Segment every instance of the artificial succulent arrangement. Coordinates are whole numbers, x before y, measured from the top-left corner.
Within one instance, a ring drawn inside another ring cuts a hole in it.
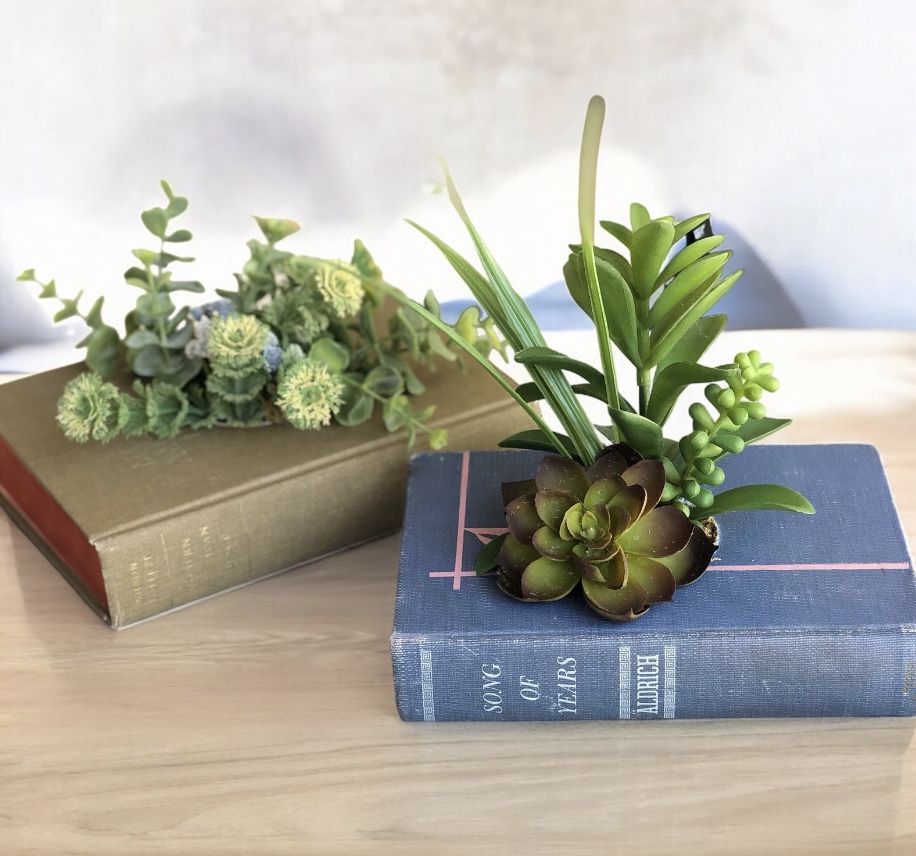
[[[671,599],[677,586],[696,581],[709,565],[719,541],[714,517],[741,510],[815,511],[807,499],[788,487],[772,484],[747,485],[715,492],[727,478],[720,461],[789,424],[790,420],[768,417],[761,397],[778,389],[772,366],[757,352],[740,353],[727,365],[707,366],[699,362],[727,323],[725,314],[707,314],[738,280],[743,271],[722,275],[731,252],[718,249],[725,238],[712,232],[708,213],[677,222],[673,217],[652,218],[643,205],[631,205],[629,226],[605,220],[599,224],[620,244],[617,250],[594,246],[595,190],[604,101],[596,96],[589,104],[582,141],[579,183],[580,242],[573,244],[563,272],[571,296],[594,322],[602,366],[592,366],[548,347],[532,315],[478,234],[446,169],[449,198],[470,234],[483,269],[483,274],[442,240],[412,223],[438,247],[507,340],[532,379],[514,389],[483,356],[469,348],[430,313],[384,282],[376,287],[400,299],[486,367],[538,426],[501,441],[503,447],[546,451],[533,479],[502,485],[508,532],[485,545],[477,561],[478,574],[495,573],[500,590],[519,601],[540,602],[562,599],[581,585],[587,603],[602,617],[623,623],[644,615],[652,604]],[[665,426],[683,392],[703,383],[705,400],[689,404],[692,431],[677,439],[665,436]],[[619,393],[613,345],[635,369],[639,400],[632,404]],[[578,397],[596,398],[606,406],[608,425],[592,425]],[[545,401],[564,431],[556,432],[545,422],[535,403]]]
[[[102,320],[103,296],[84,314],[79,306],[83,291],[71,298],[58,296],[55,281],[40,282],[29,269],[17,278],[40,285],[40,297],[60,302],[54,321],[80,317],[90,331],[81,342],[89,370],[66,385],[56,416],[67,437],[78,442],[151,434],[165,440],[186,428],[243,427],[286,422],[301,430],[317,430],[333,421],[345,426],[361,425],[379,408],[388,431],[405,430],[411,447],[421,432],[435,449],[447,444],[446,430],[426,425],[434,406],[415,410],[411,400],[425,390],[411,363],[435,369],[435,357],[463,365],[457,342],[485,359],[493,349],[505,353],[505,345],[490,318],[482,318],[476,306],[464,311],[454,326],[442,323],[435,295],[428,292],[420,314],[409,307],[398,307],[383,327],[377,316],[383,305],[382,273],[363,243],[356,241],[351,263],[301,256],[277,247],[280,242],[301,229],[293,220],[255,217],[263,238],[248,241],[250,257],[236,276],[236,290],[217,290],[220,299],[196,307],[175,305],[176,292],[204,293],[199,281],[173,279],[172,265],[195,261],[168,251],[193,239],[190,230],[171,226],[189,205],[163,180],[166,204],[141,213],[142,224],[159,242],[158,250],[133,249],[137,263],[125,272],[124,281],[141,292],[124,321],[124,335]],[[135,379],[129,391],[106,379],[124,367]]]

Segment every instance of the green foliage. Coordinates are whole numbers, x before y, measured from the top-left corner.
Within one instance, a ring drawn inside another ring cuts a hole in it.
[[[450,200],[473,240],[483,273],[442,240],[416,224],[412,224],[438,248],[497,325],[532,378],[512,393],[539,426],[504,440],[502,446],[553,451],[591,466],[600,452],[599,432],[614,443],[623,441],[645,458],[661,462],[666,479],[660,502],[673,505],[698,520],[718,507],[712,489],[721,485],[725,474],[716,461],[785,426],[789,421],[769,418],[760,397],[779,388],[770,363],[762,363],[756,351],[737,355],[733,364],[707,367],[699,362],[725,326],[726,316],[707,314],[740,278],[742,271],[724,272],[732,252],[720,249],[724,236],[708,235],[695,240],[695,231],[710,221],[706,213],[678,222],[672,217],[654,217],[639,203],[631,205],[629,225],[603,220],[599,225],[622,245],[621,250],[594,246],[596,166],[605,104],[596,96],[590,104],[583,134],[579,189],[580,242],[574,245],[562,271],[571,297],[594,322],[601,358],[600,370],[547,347],[534,319],[475,229],[447,170],[446,179]],[[686,389],[704,383],[712,412],[700,401],[689,406],[694,429],[678,441],[664,437],[664,427]],[[635,408],[618,394],[615,349],[634,367],[640,398]],[[593,426],[577,401],[580,394],[604,401],[611,425]],[[530,407],[530,402],[545,400],[564,430],[555,434]],[[802,510],[802,503],[783,493],[777,500],[769,487],[756,501],[789,510]],[[416,311],[418,306],[392,288],[390,292]],[[585,383],[572,383],[565,374],[576,374]],[[471,354],[474,345],[458,341]]]
[[[91,438],[106,442],[116,435],[172,437],[184,428],[199,429],[217,425],[245,427],[283,420],[308,431],[325,426],[333,418],[342,425],[355,427],[378,413],[389,431],[404,430],[411,447],[419,434],[426,434],[432,448],[442,448],[448,439],[444,429],[427,426],[433,407],[415,408],[411,400],[426,390],[412,366],[419,363],[434,371],[441,360],[464,366],[459,345],[472,348],[479,361],[496,351],[506,357],[506,346],[491,317],[484,317],[476,306],[465,310],[453,327],[442,322],[436,297],[429,291],[421,312],[401,307],[387,319],[387,334],[377,314],[383,310],[382,272],[365,246],[357,239],[350,263],[294,254],[276,246],[301,229],[292,219],[254,217],[262,237],[248,241],[249,258],[236,278],[236,290],[216,290],[222,299],[195,308],[177,307],[173,298],[176,291],[204,292],[201,282],[173,279],[169,266],[194,259],[169,252],[166,245],[187,243],[193,236],[188,229],[174,229],[172,221],[186,211],[189,203],[162,181],[166,204],[141,212],[141,223],[159,242],[158,249],[133,249],[137,263],[124,273],[125,284],[140,290],[135,307],[126,317],[124,337],[102,320],[103,297],[82,313],[82,291],[72,298],[59,296],[55,281],[39,282],[30,268],[18,278],[40,285],[40,297],[58,301],[57,322],[79,317],[90,329],[81,344],[90,372],[61,399],[60,422],[69,437],[82,443]],[[122,366],[140,379],[131,395],[101,380]]]

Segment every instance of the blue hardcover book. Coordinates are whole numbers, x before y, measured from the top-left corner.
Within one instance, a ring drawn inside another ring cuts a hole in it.
[[[493,576],[477,577],[472,567],[482,544],[506,529],[499,483],[532,477],[542,453],[514,451],[416,455],[411,463],[392,648],[397,706],[404,720],[676,719],[725,717],[900,716],[916,715],[916,590],[911,559],[877,451],[866,445],[762,445],[723,460],[727,487],[760,482],[782,483],[805,493],[817,510],[813,516],[778,512],[738,512],[718,518],[721,544],[707,572],[694,584],[677,589],[672,602],[653,605],[647,615],[625,625],[608,622],[590,611],[578,589],[562,601],[539,604],[515,602],[500,592]]]

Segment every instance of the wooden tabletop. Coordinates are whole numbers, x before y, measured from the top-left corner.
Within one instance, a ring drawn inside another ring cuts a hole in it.
[[[392,623],[399,539],[389,538],[116,634],[103,625],[19,531],[0,512],[0,854],[130,854],[245,854],[399,854],[632,854],[636,856],[739,854],[830,854],[916,854],[916,755],[913,720],[835,720],[402,724],[394,706],[388,638]],[[910,543],[916,543],[916,333],[805,331],[728,334],[717,346],[719,362],[752,345],[775,363],[783,386],[771,413],[798,417],[779,441],[871,441],[882,453]]]

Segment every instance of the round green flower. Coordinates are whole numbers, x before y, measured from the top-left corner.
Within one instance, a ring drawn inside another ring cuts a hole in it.
[[[362,283],[355,268],[342,261],[336,261],[333,263],[320,266],[316,271],[316,286],[323,299],[340,319],[355,315],[361,308],[365,293]]]
[[[276,402],[284,416],[291,424],[302,430],[314,430],[328,424],[331,418],[343,404],[344,384],[340,377],[331,373],[324,364],[312,359],[304,358],[290,365],[283,373],[283,377],[278,387]]]
[[[87,442],[90,438],[106,443],[116,436],[120,428],[120,393],[114,385],[103,380],[99,374],[85,372],[67,384],[62,397],[59,401],[57,419],[68,439],[82,443]]]
[[[253,316],[235,313],[224,318],[214,317],[210,322],[208,336],[208,355],[215,373],[230,377],[241,377],[260,367],[270,328]]]

